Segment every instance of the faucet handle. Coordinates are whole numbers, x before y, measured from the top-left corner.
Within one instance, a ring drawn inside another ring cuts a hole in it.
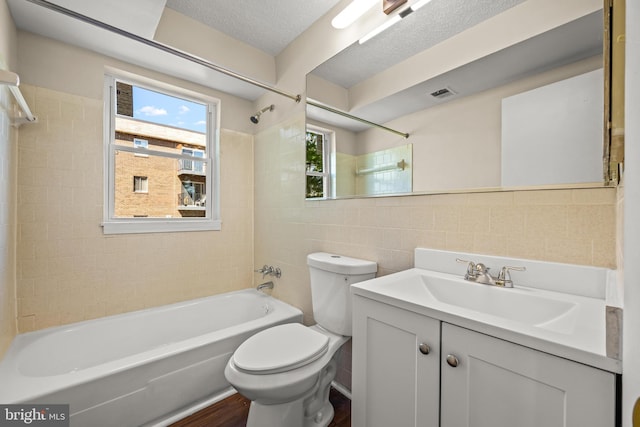
[[[265,276],[273,271],[273,267],[269,266],[265,264],[262,268],[254,270],[254,272],[261,273],[262,273],[262,278],[264,279]]]
[[[465,280],[467,280],[470,278],[475,278],[477,274],[476,265],[473,261],[465,260],[456,257],[456,261],[460,263],[466,263],[467,265],[467,270],[465,276]]]
[[[497,285],[512,288],[513,284],[509,271],[526,271],[526,267],[521,267],[506,266],[502,267],[497,279],[496,282]]]

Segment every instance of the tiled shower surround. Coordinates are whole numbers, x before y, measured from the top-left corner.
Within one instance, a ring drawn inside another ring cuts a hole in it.
[[[18,197],[17,290],[18,330],[22,332],[225,292],[251,286],[253,277],[253,147],[251,135],[225,130],[221,131],[221,194],[223,230],[218,232],[161,233],[155,234],[103,235],[101,227],[103,207],[103,178],[102,101],[24,85],[20,87],[41,122],[20,128],[18,145]]]

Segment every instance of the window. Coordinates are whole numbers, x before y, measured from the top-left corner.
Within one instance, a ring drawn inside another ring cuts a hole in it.
[[[140,176],[134,176],[133,189],[134,193],[148,193],[148,177]]]
[[[134,138],[133,140],[133,144],[135,148],[142,148],[147,149],[148,147],[148,141],[143,139],[138,138]],[[140,153],[135,153],[135,156],[140,157],[148,157],[148,155]]]
[[[331,196],[330,179],[331,175],[330,171],[331,147],[331,137],[332,133],[315,127],[308,127],[306,134],[306,198],[327,198]]]
[[[109,100],[110,108],[105,111],[105,200],[103,229],[105,234],[208,230],[220,230],[218,194],[218,144],[216,128],[219,121],[219,101],[203,95],[139,77],[108,75],[105,79],[105,99]],[[153,182],[153,189],[149,190],[149,182]]]
[[[181,160],[181,164],[180,168],[183,170],[187,170],[195,172],[204,172],[204,166],[203,162],[195,162],[191,160]],[[204,152],[200,150],[183,148],[182,153],[192,157],[204,158]]]

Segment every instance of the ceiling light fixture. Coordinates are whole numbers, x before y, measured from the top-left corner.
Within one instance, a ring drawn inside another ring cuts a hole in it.
[[[370,9],[375,4],[380,0],[353,0],[350,4],[343,9],[339,14],[335,16],[331,22],[332,26],[337,29],[342,29],[348,27]]]
[[[407,8],[406,8],[401,11],[397,14],[387,20],[382,24],[361,38],[359,40],[359,44],[363,44],[387,29],[407,16],[421,8],[432,0],[419,0]]]

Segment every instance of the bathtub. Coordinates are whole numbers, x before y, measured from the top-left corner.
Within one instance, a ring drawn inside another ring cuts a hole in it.
[[[22,334],[15,338],[0,365],[0,403],[70,404],[71,426],[118,426],[165,425],[232,394],[233,390],[224,377],[224,368],[233,351],[250,335],[273,325],[302,321],[302,311],[254,289],[248,289],[195,300]]]

